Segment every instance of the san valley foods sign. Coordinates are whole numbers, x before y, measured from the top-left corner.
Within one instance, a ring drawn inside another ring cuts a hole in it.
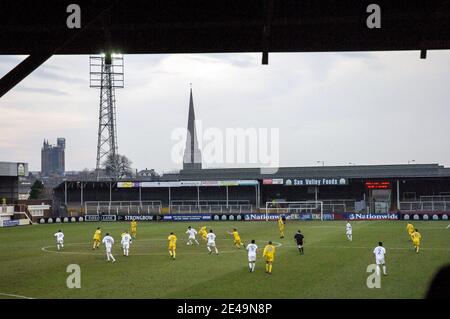
[[[345,178],[302,178],[300,179],[286,179],[284,185],[289,186],[325,186],[329,185],[334,186],[344,185],[348,185],[348,180]]]

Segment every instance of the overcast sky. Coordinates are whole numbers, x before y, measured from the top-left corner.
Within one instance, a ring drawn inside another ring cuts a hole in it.
[[[419,52],[270,54],[269,66],[261,65],[261,54],[125,55],[125,88],[116,91],[117,109],[117,128],[119,153],[128,156],[136,169],[153,168],[160,172],[180,168],[182,164],[174,163],[170,155],[176,142],[171,137],[173,130],[187,125],[189,94],[189,82],[193,85],[194,102],[197,119],[202,121],[203,128],[217,128],[224,132],[226,128],[279,128],[279,166],[316,166],[318,161],[324,161],[325,165],[372,164],[387,164],[406,163],[410,160],[420,163],[438,163],[450,167],[450,51],[429,51],[426,61],[419,59]],[[57,137],[66,137],[66,171],[95,167],[98,123],[99,90],[89,88],[89,56],[54,56],[0,100],[0,161],[28,162],[30,170],[40,170],[40,151],[44,137],[55,145]],[[25,57],[0,56],[0,77]],[[231,165],[224,163],[203,165],[207,167]]]

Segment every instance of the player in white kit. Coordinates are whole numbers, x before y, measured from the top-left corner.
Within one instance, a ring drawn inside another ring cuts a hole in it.
[[[251,273],[255,271],[255,267],[257,252],[258,247],[257,246],[255,243],[255,240],[252,240],[250,244],[248,244],[246,248],[248,252],[249,269]]]
[[[351,222],[347,222],[346,227],[346,235],[348,240],[351,241],[352,241],[352,227],[350,223]]]
[[[193,243],[194,240],[196,244],[199,245],[199,243],[196,239],[196,237],[197,231],[189,226],[186,232],[189,236],[188,240],[187,245],[192,245]]]
[[[57,247],[58,252],[60,249],[64,247],[64,235],[61,230],[57,230],[59,231],[54,234],[54,235],[56,239]]]
[[[210,254],[212,253],[212,249],[213,247],[217,256],[219,253],[215,243],[216,236],[213,232],[213,230],[210,230],[210,233],[208,233],[207,238],[207,248]]]
[[[123,254],[128,257],[129,255],[129,251],[130,245],[132,241],[132,237],[131,236],[128,232],[129,231],[125,231],[123,235],[122,236],[121,242],[123,250]]]
[[[114,262],[116,261],[114,257],[111,252],[112,252],[112,247],[114,243],[114,241],[113,237],[110,236],[109,233],[106,233],[106,235],[103,239],[102,242],[105,246],[106,249],[107,261],[110,261],[112,258],[112,262]]]
[[[383,246],[382,242],[379,242],[377,248],[376,246],[373,252],[375,256],[376,262],[376,272],[379,277],[380,273],[380,265],[382,266],[384,275],[387,275],[387,272],[385,262],[385,257],[386,251],[384,247]]]

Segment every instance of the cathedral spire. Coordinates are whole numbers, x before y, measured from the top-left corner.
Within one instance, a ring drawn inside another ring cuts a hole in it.
[[[187,131],[188,135],[186,141],[186,146],[183,161],[183,169],[202,169],[201,153],[199,148],[195,123],[195,116],[193,99],[192,88],[192,83],[190,83],[190,92],[189,109],[188,118]]]

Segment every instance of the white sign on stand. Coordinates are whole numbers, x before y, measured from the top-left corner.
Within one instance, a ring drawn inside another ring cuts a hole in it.
[[[50,205],[46,205],[42,204],[43,205],[28,205],[28,210],[31,216],[36,217],[43,217],[44,215],[44,211],[50,209]]]

